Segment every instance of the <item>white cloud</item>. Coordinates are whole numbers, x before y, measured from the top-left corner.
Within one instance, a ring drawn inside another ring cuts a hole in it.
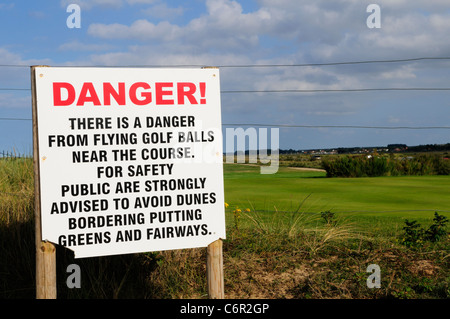
[[[65,8],[69,5],[72,4],[78,4],[82,10],[90,10],[95,7],[110,8],[117,9],[123,6],[123,0],[61,0],[61,6]]]
[[[1,64],[8,65],[38,65],[46,64],[50,63],[50,59],[29,59],[27,60],[22,58],[19,54],[12,52],[9,50],[5,48],[0,47],[0,58]]]
[[[65,51],[102,51],[111,50],[114,46],[110,44],[90,43],[83,43],[79,41],[76,40],[62,44],[58,47],[58,50]]]
[[[140,4],[155,4],[153,3],[160,1],[158,0],[127,0],[125,1],[131,5]]]
[[[103,24],[91,24],[88,29],[88,34],[97,37],[107,39],[136,39],[144,41],[154,40],[169,41],[175,40],[180,38],[180,34],[181,28],[164,21],[156,25],[144,19],[141,19],[128,26],[121,24],[111,24],[107,25]]]
[[[30,87],[30,79],[29,81],[30,71],[27,66],[38,65],[51,65],[51,60],[47,59],[23,59],[22,56],[9,50],[5,48],[0,47],[0,58],[1,64],[5,65],[18,66],[26,66],[24,67],[6,67],[1,69],[0,78],[0,87],[5,88],[26,88]],[[23,91],[17,91],[18,93]]]
[[[175,17],[181,16],[184,12],[184,8],[180,6],[175,8],[169,7],[165,3],[161,3],[148,8],[141,11],[146,15],[154,18],[163,19],[167,19],[169,20]]]
[[[83,9],[90,10],[95,7],[99,7],[117,9],[122,7],[126,4],[133,6],[134,5],[145,5],[154,4],[159,2],[162,0],[61,0],[61,6],[66,7],[70,4],[78,4]],[[1,4],[0,7],[1,10]]]
[[[208,12],[208,15],[201,16],[192,20],[185,26],[181,27],[177,25],[164,21],[155,25],[147,20],[137,20],[129,26],[121,24],[91,24],[87,32],[94,37],[110,39],[138,39],[144,42],[158,40],[162,42],[171,41],[178,41],[182,44],[194,43],[204,49],[207,48],[227,50],[235,49],[242,47],[255,46],[258,42],[258,32],[267,28],[271,20],[270,14],[264,10],[259,10],[253,13],[246,14],[242,13],[242,8],[236,1],[220,0],[208,0],[206,4]]]
[[[14,3],[1,3],[0,6],[0,10],[6,10],[14,8]]]

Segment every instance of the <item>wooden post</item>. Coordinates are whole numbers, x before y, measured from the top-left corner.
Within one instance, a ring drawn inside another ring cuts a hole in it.
[[[208,292],[209,298],[214,299],[224,299],[224,284],[223,261],[223,243],[221,239],[219,239],[208,245],[207,250],[207,280]]]
[[[32,105],[33,133],[33,153],[34,175],[35,199],[35,234],[36,256],[36,299],[56,299],[56,248],[51,242],[42,242],[41,219],[40,190],[39,176],[40,178],[39,161],[38,131],[37,118],[37,98],[36,93],[35,68],[39,66],[31,66]]]
[[[208,294],[210,299],[224,299],[224,283],[223,260],[223,243],[221,239],[219,239],[207,246],[207,280]],[[202,69],[218,69],[218,67],[210,66],[202,67]]]
[[[56,286],[56,256],[55,247],[52,243],[48,242],[43,242],[40,240],[36,242],[36,299],[56,299],[57,295]]]

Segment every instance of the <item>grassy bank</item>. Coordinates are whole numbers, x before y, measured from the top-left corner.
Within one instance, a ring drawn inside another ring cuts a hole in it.
[[[225,196],[229,206],[226,210],[227,238],[224,242],[225,291],[228,298],[450,298],[449,241],[448,235],[437,242],[426,242],[416,247],[405,247],[399,240],[406,218],[419,221],[424,228],[430,226],[435,210],[448,217],[450,178],[441,176],[391,177],[348,179],[328,179],[323,172],[284,168],[274,175],[260,175],[258,166],[225,164]],[[81,259],[74,259],[70,250],[58,246],[57,255],[58,298],[206,298],[205,249],[194,249]],[[5,298],[34,298],[34,237],[32,160],[0,160],[0,297]],[[68,289],[65,283],[67,277],[66,266],[78,263],[82,272],[81,289]],[[367,268],[372,263],[381,267],[381,289],[369,289],[366,284]]]

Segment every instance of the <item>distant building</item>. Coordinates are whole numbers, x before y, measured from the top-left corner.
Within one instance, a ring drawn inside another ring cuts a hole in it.
[[[406,144],[388,144],[387,146],[389,150],[390,151],[399,152],[407,150],[408,148]]]

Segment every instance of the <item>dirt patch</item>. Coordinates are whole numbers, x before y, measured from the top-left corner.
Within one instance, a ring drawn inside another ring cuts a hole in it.
[[[301,282],[305,281],[308,276],[308,272],[306,267],[299,266],[301,268],[295,268],[287,269],[282,272],[277,272],[272,270],[260,268],[258,269],[243,269],[239,271],[239,278],[234,282],[232,290],[228,290],[226,298],[237,299],[243,298],[248,299],[277,299],[286,298],[288,299],[296,297],[291,293]]]
[[[294,292],[296,287],[307,280],[310,272],[309,266],[303,262],[301,256],[291,256],[287,258],[281,254],[275,253],[266,253],[261,255],[251,254],[243,256],[227,258],[224,262],[226,294],[226,298],[237,299],[290,299],[295,298]]]
[[[439,270],[440,268],[432,263],[431,261],[427,260],[419,260],[413,262],[411,267],[410,268],[411,273],[418,275],[425,276],[432,276],[436,274]]]

